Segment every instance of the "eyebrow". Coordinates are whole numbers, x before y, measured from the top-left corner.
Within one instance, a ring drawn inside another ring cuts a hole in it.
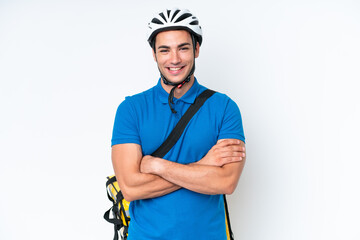
[[[181,43],[183,44],[179,44],[177,47],[177,48],[181,48],[181,47],[189,45],[190,47],[190,43]],[[167,49],[171,48],[170,47],[166,45],[161,45],[157,48],[159,49],[162,48]]]

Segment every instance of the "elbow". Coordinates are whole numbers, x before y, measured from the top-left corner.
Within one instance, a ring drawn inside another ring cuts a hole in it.
[[[230,195],[233,194],[238,184],[239,179],[241,175],[244,166],[245,160],[245,159],[239,164],[235,163],[239,168],[235,171],[229,174],[226,174],[225,180],[223,186],[224,184],[223,192],[224,190],[224,194]]]
[[[237,186],[238,182],[238,178],[228,178],[226,184],[225,182],[223,190],[224,192],[223,194],[229,195],[233,194]]]
[[[125,187],[121,189],[121,192],[123,196],[126,201],[131,202],[139,199],[139,197],[134,190],[128,187]]]
[[[135,197],[124,192],[122,192],[123,194],[124,199],[128,202],[132,202],[133,201],[137,199]]]
[[[126,201],[130,202],[138,199],[136,197],[131,190],[125,187],[124,189],[123,187],[121,191],[123,196]]]
[[[233,194],[236,188],[237,184],[235,183],[231,183],[229,184],[228,185],[224,190],[224,194],[229,195]]]
[[[136,200],[137,200],[137,198],[134,191],[131,186],[127,185],[123,182],[119,183],[122,195],[125,200],[129,202]]]
[[[140,183],[135,180],[127,179],[129,178],[121,178],[119,175],[118,182],[119,186],[121,190],[123,196],[126,201],[130,202],[144,198],[144,191]]]

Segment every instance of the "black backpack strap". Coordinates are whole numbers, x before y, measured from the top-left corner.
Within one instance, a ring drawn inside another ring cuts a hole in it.
[[[215,91],[208,89],[207,89],[200,94],[190,106],[183,116],[181,118],[175,127],[160,147],[152,154],[151,155],[155,157],[160,157],[160,158],[164,157],[169,150],[173,147],[178,140],[182,134],[185,128],[191,119],[195,114],[198,111],[208,98],[212,96],[215,92]]]

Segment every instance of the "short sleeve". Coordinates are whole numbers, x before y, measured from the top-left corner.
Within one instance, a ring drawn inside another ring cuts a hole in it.
[[[229,99],[229,100],[226,107],[223,119],[221,126],[219,135],[218,139],[230,139],[228,138],[238,139],[244,142],[245,142],[245,138],[242,121],[241,114],[239,109],[237,105],[233,100]]]
[[[113,129],[111,144],[111,146],[118,144],[127,143],[136,143],[141,145],[137,124],[136,113],[132,105],[131,98],[127,97],[119,106],[116,113]]]

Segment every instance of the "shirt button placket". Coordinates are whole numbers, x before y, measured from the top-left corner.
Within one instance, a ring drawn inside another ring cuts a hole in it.
[[[180,101],[178,101],[177,98],[174,102],[174,106],[176,111],[175,116],[175,118],[177,119],[177,123],[180,119],[181,117],[180,105]]]

